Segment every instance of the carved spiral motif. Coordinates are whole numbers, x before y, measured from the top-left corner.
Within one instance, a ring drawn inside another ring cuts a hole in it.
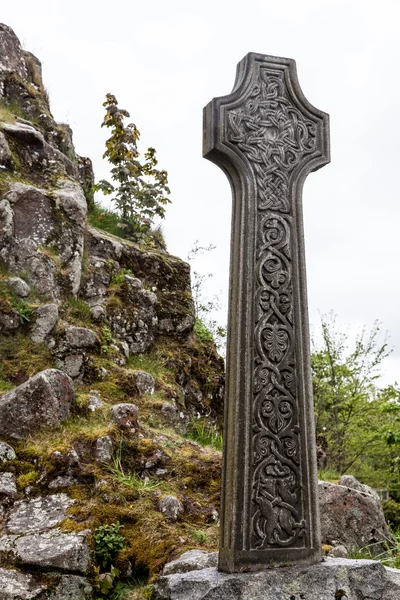
[[[293,208],[290,203],[290,189],[293,172],[304,156],[314,152],[316,147],[316,129],[314,123],[306,119],[293,104],[286,87],[283,73],[260,68],[261,84],[255,86],[242,106],[228,112],[229,138],[244,154],[253,171],[257,187],[257,228],[255,306],[255,344],[253,426],[253,492],[251,549],[267,549],[273,547],[304,547],[305,524],[299,463],[300,438],[299,434],[293,313],[292,257],[291,243],[293,220]]]

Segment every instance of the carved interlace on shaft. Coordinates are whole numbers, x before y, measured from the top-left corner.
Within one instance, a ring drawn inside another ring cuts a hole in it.
[[[293,220],[293,208],[289,202],[293,174],[305,155],[314,153],[316,146],[316,129],[314,123],[303,116],[293,103],[287,89],[283,71],[260,68],[260,84],[255,86],[242,106],[228,112],[228,137],[244,154],[253,170],[257,189],[257,211],[255,313],[255,331],[253,431],[253,469],[252,522],[250,548],[263,550],[272,547],[304,547],[305,523],[299,460],[300,443],[296,389],[295,339],[294,335],[291,243]]]

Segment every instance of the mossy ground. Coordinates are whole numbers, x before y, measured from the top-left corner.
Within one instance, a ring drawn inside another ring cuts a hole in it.
[[[212,551],[218,548],[218,526],[215,512],[219,510],[221,453],[211,446],[205,447],[185,437],[183,428],[168,420],[161,410],[164,402],[175,400],[179,408],[185,409],[185,402],[177,375],[183,368],[193,377],[199,377],[211,394],[204,394],[206,404],[211,396],[213,381],[207,382],[207,365],[215,374],[214,349],[205,347],[193,334],[183,341],[160,338],[148,354],[131,356],[124,366],[116,364],[112,346],[114,341],[104,334],[105,325],[93,323],[87,306],[82,300],[66,300],[60,307],[61,320],[94,329],[103,343],[102,351],[88,358],[88,378],[76,384],[76,403],[72,416],[56,429],[42,431],[21,442],[11,441],[19,459],[7,463],[7,470],[16,472],[18,491],[23,495],[29,486],[31,496],[64,491],[76,500],[62,526],[64,530],[75,531],[89,528],[93,531],[102,524],[121,523],[126,545],[114,561],[122,574],[133,568],[133,577],[139,576],[139,583],[131,588],[131,600],[146,598],[150,591],[149,585],[160,572],[164,564],[189,549],[198,548]],[[45,345],[32,343],[25,330],[14,336],[0,336],[1,372],[1,390],[5,391],[43,369],[54,366],[54,358]],[[48,482],[61,472],[51,459],[54,452],[66,453],[75,448],[82,460],[79,484],[64,488],[48,488]],[[134,434],[120,432],[109,419],[110,407],[117,402],[134,402],[139,408],[139,431]],[[162,495],[174,495],[183,502],[184,512],[176,521],[166,519],[158,509],[158,501]],[[114,460],[110,465],[96,463],[95,458],[96,440],[106,434],[113,440]],[[155,394],[139,395],[135,385],[135,373],[139,369],[153,374],[156,382]],[[99,391],[104,407],[93,414],[88,409],[88,399],[92,389]],[[106,377],[98,375],[103,367],[108,372]],[[60,324],[57,336],[63,331]]]

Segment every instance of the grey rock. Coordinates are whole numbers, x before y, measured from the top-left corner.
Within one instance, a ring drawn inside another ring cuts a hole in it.
[[[375,498],[376,500],[380,501],[379,495],[374,489],[367,485],[360,483],[354,476],[350,475],[343,475],[339,481],[339,485],[340,485],[359,491],[359,492],[368,494]]]
[[[2,166],[6,166],[10,164],[12,156],[10,148],[6,138],[4,134],[0,131],[0,165]]]
[[[113,450],[113,444],[111,438],[108,436],[101,436],[96,441],[96,461],[100,463],[106,463],[111,461]]]
[[[65,494],[54,494],[49,496],[39,497],[28,500],[21,500],[16,502],[10,512],[5,524],[7,532],[13,534],[17,534],[41,531],[49,529],[55,526],[65,520],[67,509],[74,504],[74,501]]]
[[[325,561],[309,567],[305,566],[266,569],[258,572],[225,574],[214,568],[208,568],[163,576],[156,582],[152,600],[322,600],[398,600],[400,596],[400,586],[389,577],[382,563],[366,560],[355,560],[327,558]]]
[[[380,501],[369,494],[336,484],[320,481],[318,486],[319,492],[319,501],[321,521],[321,535],[323,543],[328,544],[335,542],[346,547],[347,550],[360,550],[368,545],[371,553],[378,554],[384,551],[386,543],[393,539],[387,526]]]
[[[1,122],[0,127],[5,133],[20,140],[29,144],[30,142],[36,145],[44,146],[46,142],[42,134],[30,124],[26,122],[18,121],[14,123],[7,123]]]
[[[90,600],[92,597],[92,588],[87,579],[78,575],[67,575],[55,572],[51,572],[47,575],[43,574],[31,574],[11,569],[0,568],[0,600],[42,600],[46,599],[57,600]]]
[[[60,475],[53,479],[49,482],[47,487],[50,489],[63,488],[65,488],[79,484],[79,480],[76,478],[71,474],[68,474],[64,475]]]
[[[4,393],[0,398],[0,435],[17,439],[24,439],[28,434],[35,433],[44,426],[56,426],[65,420],[70,415],[70,408],[74,400],[74,390],[72,380],[64,373],[55,369],[48,369],[39,373],[20,386],[9,392]]]
[[[347,558],[348,554],[348,552],[344,545],[339,545],[334,547],[333,547],[331,551],[329,552],[329,556],[335,558]]]
[[[138,408],[135,404],[127,403],[122,403],[114,405],[111,409],[110,414],[111,419],[117,426],[119,428],[123,430],[127,430],[133,433],[135,433],[138,428]]]
[[[101,305],[96,305],[91,308],[91,313],[93,320],[98,321],[102,321],[106,318],[106,313],[104,307]]]
[[[24,298],[28,297],[30,293],[30,287],[24,280],[19,277],[9,277],[2,280],[18,297]]]
[[[95,391],[96,390],[91,390],[88,399],[88,408],[91,412],[95,412],[102,409],[104,405],[101,399],[99,392]]]
[[[8,444],[0,441],[0,462],[5,462],[16,459],[16,454],[14,449]]]
[[[167,518],[176,521],[179,515],[183,513],[184,509],[183,505],[179,499],[172,495],[168,495],[160,498],[158,502],[158,510]]]
[[[83,577],[75,575],[62,575],[59,579],[59,581],[53,592],[50,592],[50,596],[51,600],[88,600],[92,598],[92,593],[93,589],[87,579]]]
[[[16,486],[16,479],[13,473],[4,472],[0,474],[0,503],[3,497],[14,499],[18,497],[18,492]]]
[[[163,570],[163,575],[171,575],[177,573],[183,573],[195,570],[199,570],[212,567],[216,568],[218,561],[218,552],[211,553],[196,549],[185,552],[177,559],[166,564]]]
[[[5,194],[0,207],[0,255],[9,271],[16,274],[25,271],[31,284],[43,295],[54,301],[58,301],[64,293],[76,294],[80,286],[84,238],[84,221],[81,217],[71,218],[72,210],[63,189],[47,191],[35,186],[15,182],[9,184],[8,190]],[[16,129],[23,127],[35,137],[35,129],[19,124]],[[76,215],[80,214],[79,208]]]
[[[26,573],[21,573],[15,570],[0,568],[0,600],[42,600],[44,597],[44,593],[46,586],[38,581],[34,576]]]
[[[90,562],[90,553],[87,538],[89,532],[71,533],[63,533],[57,529],[42,533],[33,533],[21,536],[16,536],[11,542],[9,553],[19,565],[23,565],[48,569],[53,568],[59,569],[63,571],[86,574],[88,570]]]
[[[35,322],[32,328],[30,336],[32,340],[38,343],[44,342],[54,329],[56,327],[58,320],[58,308],[56,304],[47,304],[39,307],[34,311]]]
[[[78,378],[82,372],[84,361],[84,356],[81,354],[69,354],[62,360],[57,361],[57,366],[62,370],[70,377],[74,379]]]
[[[4,134],[0,131],[0,165],[7,165],[10,163],[12,156],[11,151],[6,138]]]
[[[97,337],[94,331],[88,328],[72,326],[68,326],[66,329],[66,342],[69,348],[93,348],[97,343]]]
[[[171,403],[167,402],[162,403],[161,412],[171,423],[175,422],[178,418],[179,414],[177,409],[175,405]]]
[[[4,24],[0,24],[0,46],[2,50],[0,58],[0,96],[3,96],[3,84],[4,78],[7,73],[15,73],[23,79],[27,79],[27,71],[22,48],[18,39],[11,27]]]
[[[146,372],[142,371],[135,371],[134,375],[135,379],[136,387],[140,395],[141,394],[154,394],[155,388],[155,380],[153,376]]]
[[[15,331],[20,325],[20,320],[19,313],[13,307],[8,307],[4,309],[0,309],[0,333],[9,334]]]

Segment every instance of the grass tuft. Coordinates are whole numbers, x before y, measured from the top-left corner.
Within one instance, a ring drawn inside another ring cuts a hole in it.
[[[211,446],[222,452],[223,446],[223,435],[217,430],[216,426],[211,424],[205,419],[193,420],[188,425],[187,437],[197,442],[203,446]]]

